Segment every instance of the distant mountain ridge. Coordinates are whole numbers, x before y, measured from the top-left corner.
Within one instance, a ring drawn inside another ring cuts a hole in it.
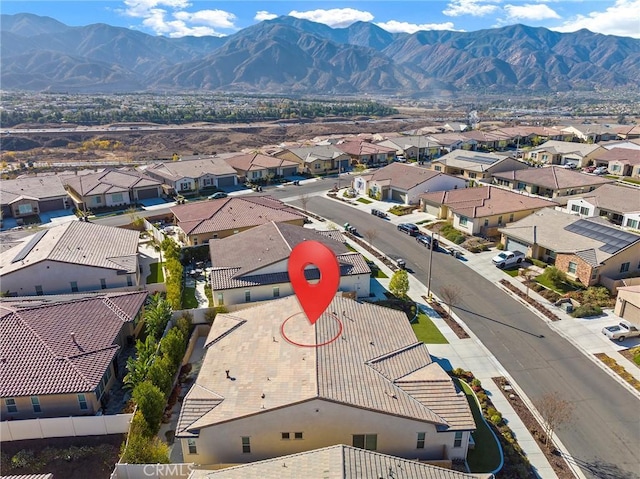
[[[411,34],[390,33],[371,23],[357,22],[348,27],[334,29],[322,24],[291,17],[281,17],[256,24],[227,37],[185,37],[173,39],[104,24],[71,27],[51,18],[28,14],[4,15],[0,16],[1,85],[3,89],[76,92],[195,91],[199,90],[341,95],[378,94],[409,96],[431,96],[443,91],[454,93],[467,91],[532,92],[626,88],[640,89],[640,40],[597,34],[584,30],[573,33],[558,33],[547,29],[516,25],[472,32],[422,31]]]

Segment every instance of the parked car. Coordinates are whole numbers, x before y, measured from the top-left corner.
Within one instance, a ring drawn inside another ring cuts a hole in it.
[[[497,266],[498,268],[503,269],[506,267],[521,263],[525,257],[524,253],[517,251],[503,251],[491,259],[493,264]]]
[[[589,173],[593,173],[596,168],[595,166],[588,166],[583,169],[584,172]]]
[[[410,235],[411,236],[416,236],[420,234],[420,232],[418,226],[414,224],[410,223],[400,223],[397,227],[398,231],[400,231]]]
[[[427,235],[423,235],[421,234],[417,236],[416,237],[416,241],[430,249],[431,249],[432,245],[433,245],[434,250],[437,250],[439,246],[438,240]]]
[[[626,320],[622,320],[616,325],[610,326],[602,328],[602,333],[610,339],[615,340],[621,342],[628,338],[640,336],[640,329],[636,326]]]
[[[404,259],[400,258],[399,257],[396,261],[397,264],[400,269],[405,270],[406,270],[406,262]]]
[[[381,218],[386,219],[388,218],[388,214],[386,212],[376,209],[372,209],[371,212],[372,215],[377,216]]]
[[[571,163],[567,163],[563,165],[562,164],[562,168],[569,169],[576,169],[577,167],[578,166],[574,163],[569,162]]]
[[[217,199],[224,198],[228,196],[227,193],[223,192],[217,192],[213,194],[209,196],[208,195],[208,199]]]
[[[405,162],[407,162],[407,158],[402,155],[398,155],[396,158],[396,161],[404,163]]]
[[[593,172],[594,174],[599,175],[603,175],[608,174],[608,170],[607,167],[601,166],[602,167],[597,167]]]

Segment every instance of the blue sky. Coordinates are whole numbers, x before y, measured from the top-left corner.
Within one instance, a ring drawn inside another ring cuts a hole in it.
[[[448,0],[380,1],[372,0],[350,1],[327,0],[321,1],[253,1],[233,0],[229,1],[179,0],[69,1],[51,0],[41,1],[3,0],[0,7],[1,13],[10,14],[26,12],[54,18],[68,25],[77,26],[95,23],[103,23],[135,29],[150,34],[171,37],[212,35],[225,36],[263,20],[282,15],[291,15],[336,27],[345,27],[358,20],[372,22],[391,32],[414,32],[420,30],[440,30],[471,31],[520,23],[532,26],[540,26],[562,32],[571,32],[583,28],[599,33],[640,38],[640,0]]]

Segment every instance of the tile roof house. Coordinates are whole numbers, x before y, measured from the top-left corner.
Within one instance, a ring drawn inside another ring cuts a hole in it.
[[[502,234],[502,242],[508,250],[522,251],[526,255],[552,264],[586,286],[601,284],[614,292],[619,280],[631,276],[640,274],[640,235],[623,230],[610,224],[602,218],[584,218],[550,208],[545,208],[499,230]]]
[[[396,155],[403,155],[409,159],[424,161],[439,156],[442,150],[442,146],[440,142],[436,141],[425,135],[403,135],[384,140],[377,143],[378,145],[388,147],[394,149]]]
[[[458,149],[465,150],[476,150],[477,146],[476,140],[471,139],[462,135],[461,132],[446,132],[444,133],[437,133],[428,135],[426,140],[433,144],[438,145],[440,149],[440,153],[448,153]],[[440,154],[435,154],[429,158],[434,159],[440,156]]]
[[[24,238],[20,244],[0,253],[0,282],[2,291],[14,296],[25,296],[69,293],[84,291],[98,291],[102,289],[136,287],[140,285],[138,253],[139,232],[125,229],[78,221],[74,221],[40,231],[34,235]]]
[[[598,187],[615,181],[610,179],[587,174],[556,166],[539,168],[531,168],[520,170],[498,172],[493,174],[493,184],[508,187],[512,189],[546,197],[554,198],[561,196],[573,195],[592,191]]]
[[[371,271],[362,255],[348,250],[340,233],[336,231],[324,232],[289,224],[271,222],[209,244],[212,264],[210,279],[215,306],[231,305],[265,300],[292,295],[293,291],[288,274],[288,258],[293,248],[298,244],[306,240],[315,240],[328,246],[335,254],[340,265],[341,274],[339,291],[354,291],[358,297],[369,297]],[[316,268],[309,268],[306,272],[308,281],[319,279],[320,275]]]
[[[621,138],[618,130],[622,127],[623,134],[629,131],[629,127],[622,125],[617,125],[593,123],[583,123],[581,124],[569,125],[563,128],[562,131],[572,134],[576,138],[586,143],[590,143],[594,144],[603,141],[609,141]]]
[[[358,176],[352,182],[352,187],[359,195],[366,195],[384,201],[395,201],[406,205],[418,203],[420,195],[429,191],[442,191],[466,187],[466,180],[424,168],[415,164],[409,164],[394,162],[372,173]]]
[[[551,140],[524,152],[524,160],[539,164],[554,165],[561,165],[572,164],[577,167],[585,167],[604,149],[600,146],[596,144],[579,143]]]
[[[187,479],[245,479],[249,477],[265,479],[298,479],[303,477],[307,479],[369,479],[392,478],[439,479],[492,479],[492,474],[468,474],[416,461],[345,445],[336,445],[323,448],[216,470],[193,470]]]
[[[252,462],[339,444],[345,444],[405,458],[431,460],[465,458],[475,423],[465,396],[439,364],[433,361],[425,344],[417,340],[405,313],[337,295],[320,318],[312,326],[306,318],[295,296],[283,298],[231,313],[218,315],[205,342],[206,351],[198,377],[184,399],[175,435],[181,440],[184,460],[204,464]]]
[[[498,235],[498,228],[518,220],[542,208],[556,206],[553,202],[541,198],[524,195],[511,191],[492,186],[485,186],[481,187],[461,189],[442,192],[432,192],[421,195],[420,200],[421,209],[442,219],[450,219],[455,228],[468,234],[488,237]]]
[[[527,169],[528,165],[512,158],[492,153],[486,153],[474,151],[458,150],[454,150],[431,162],[431,169],[435,171],[458,176],[476,182],[481,179],[488,178],[494,173],[498,172],[521,169]]]
[[[158,198],[161,194],[161,183],[138,171],[109,169],[91,174],[65,177],[64,181],[69,195],[78,210],[93,210],[106,207],[136,204],[141,200],[154,198]]]
[[[303,226],[306,217],[302,213],[274,198],[269,196],[249,197],[231,197],[191,203],[176,206],[171,208],[175,224],[181,229],[180,238],[190,246],[206,244],[211,239],[223,238],[272,221],[289,223]]]
[[[393,161],[396,155],[396,149],[391,147],[385,146],[381,144],[377,144],[362,140],[350,140],[352,141],[338,142],[335,146],[349,155],[351,159],[351,164],[356,164],[372,166],[386,165]]]
[[[342,172],[349,170],[351,160],[348,154],[331,144],[300,147],[292,147],[284,149],[274,154],[276,157],[292,161],[299,164],[299,171],[318,175]]]
[[[199,157],[194,159],[156,163],[149,165],[144,172],[164,184],[167,194],[190,192],[211,189],[220,189],[237,185],[237,171],[221,157]]]
[[[565,211],[584,217],[597,217],[606,216],[612,223],[638,229],[638,223],[627,225],[628,221],[640,216],[640,190],[632,186],[625,186],[620,183],[612,183],[603,185],[590,192],[568,197],[559,197],[555,200],[560,204],[564,206]]]
[[[142,325],[142,318],[147,291],[127,293],[112,293],[40,303],[3,300],[0,304],[0,330],[2,349],[2,364],[0,368],[0,409],[3,420],[66,416],[95,415],[107,401],[107,394],[114,381],[118,369],[119,353],[128,343],[128,337],[137,335]]]
[[[240,182],[253,182],[270,180],[283,177],[294,176],[298,173],[298,163],[296,162],[259,153],[254,152],[230,157],[225,160],[237,173]]]
[[[2,218],[22,218],[47,211],[61,210],[69,208],[68,196],[61,179],[57,176],[26,176],[11,180],[3,179],[0,183],[0,206],[1,210],[0,223]]]
[[[622,176],[627,176],[640,178],[640,149],[620,148],[612,148],[610,149],[604,149],[597,154],[594,158],[594,162],[596,166],[605,166],[611,174]]]

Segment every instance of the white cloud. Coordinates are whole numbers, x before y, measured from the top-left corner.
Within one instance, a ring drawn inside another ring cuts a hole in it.
[[[573,32],[584,28],[593,32],[612,35],[640,38],[640,23],[639,19],[640,5],[640,0],[617,0],[614,5],[603,11],[595,11],[591,12],[587,15],[578,15],[558,27],[551,27],[552,30],[563,32]]]
[[[500,0],[491,0],[487,1],[477,0],[453,0],[448,4],[446,8],[442,13],[447,16],[460,16],[464,15],[479,16],[485,16],[496,12],[499,8],[495,5],[491,4]]]
[[[392,20],[387,22],[377,23],[376,25],[391,33],[414,33],[418,31],[433,30],[454,30],[454,25],[452,22],[448,22],[440,24],[414,24],[406,22],[401,22]]]
[[[259,21],[270,20],[278,17],[278,15],[277,14],[273,14],[266,11],[258,11],[254,17],[254,20]]]
[[[346,27],[358,21],[369,22],[373,20],[374,16],[369,12],[357,10],[349,8],[345,8],[341,9],[317,10],[303,12],[291,11],[288,15],[299,18],[325,24],[331,27]]]
[[[176,19],[198,25],[208,25],[212,27],[227,29],[234,29],[235,27],[234,23],[237,17],[232,13],[220,10],[201,10],[192,13],[184,11],[180,11],[173,13]]]
[[[507,15],[507,22],[526,20],[527,21],[534,21],[552,19],[560,19],[561,17],[552,9],[548,6],[543,4],[534,4],[512,5],[508,4],[503,7]]]
[[[167,7],[175,9],[178,8],[185,8],[190,5],[187,0],[124,0],[125,7],[123,13],[131,17],[146,18],[159,9],[156,7]]]

